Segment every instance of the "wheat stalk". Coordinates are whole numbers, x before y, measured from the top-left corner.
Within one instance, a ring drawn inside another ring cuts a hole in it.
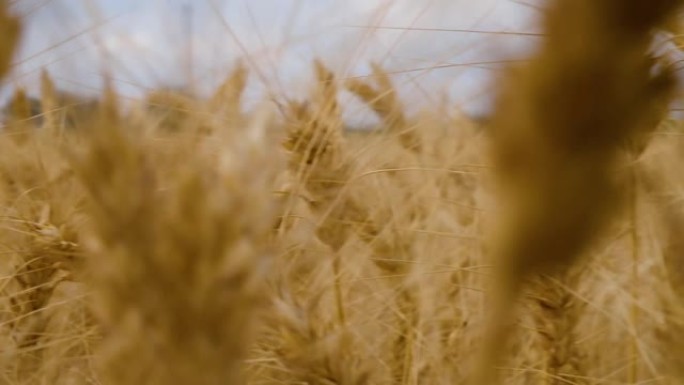
[[[482,367],[476,369],[476,384],[494,384],[492,365],[500,358],[499,347],[509,328],[499,320],[508,318],[525,279],[537,273],[571,266],[598,234],[614,209],[611,204],[619,194],[615,176],[616,158],[625,142],[653,120],[652,104],[646,99],[667,100],[672,91],[672,76],[669,70],[653,77],[648,56],[649,32],[680,4],[676,1],[659,1],[654,4],[641,1],[607,1],[603,2],[558,0],[550,7],[545,16],[546,40],[528,66],[508,79],[494,123],[494,150],[499,178],[502,212],[494,255],[500,267],[489,330],[483,348]],[[599,92],[586,94],[589,83]]]

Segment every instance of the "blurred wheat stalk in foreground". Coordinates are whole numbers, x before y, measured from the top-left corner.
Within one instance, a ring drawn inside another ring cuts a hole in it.
[[[652,34],[681,4],[676,1],[592,1],[560,0],[551,4],[545,18],[546,38],[540,50],[527,67],[516,70],[505,85],[493,126],[494,154],[502,204],[497,236],[494,240],[494,257],[499,266],[490,325],[483,348],[485,368],[479,368],[479,384],[492,384],[493,367],[508,327],[503,321],[508,319],[526,280],[547,279],[549,274],[571,291],[575,290],[581,255],[602,232],[615,210],[615,203],[622,200],[621,191],[635,188],[619,170],[627,156],[635,160],[648,144],[649,135],[662,119],[674,92],[674,75],[666,63],[658,68],[649,55]],[[574,307],[565,294],[549,296],[555,285],[541,283],[541,288],[534,289],[543,303],[540,308],[555,312],[556,321],[550,321],[548,314],[541,319],[558,324],[545,334],[547,338],[564,340],[565,346],[554,349],[545,368],[553,383],[560,383],[582,374],[580,358],[575,356],[574,321],[567,325],[560,325],[576,317]]]

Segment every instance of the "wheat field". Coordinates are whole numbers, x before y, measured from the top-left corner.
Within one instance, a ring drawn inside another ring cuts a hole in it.
[[[544,14],[545,41],[527,64],[509,68],[500,81],[495,114],[487,125],[473,122],[446,104],[418,114],[408,114],[389,73],[376,64],[368,78],[342,78],[319,60],[311,64],[310,92],[305,100],[282,99],[247,111],[241,98],[250,81],[248,68],[238,65],[208,99],[157,90],[125,106],[112,82],[88,108],[79,109],[59,94],[49,73],[43,72],[38,105],[21,89],[15,90],[0,136],[0,384],[199,384],[309,384],[314,385],[417,384],[684,384],[684,245],[679,237],[684,229],[684,183],[678,167],[684,167],[684,126],[667,112],[676,96],[676,64],[650,54],[651,31],[678,31],[674,21],[680,0],[554,0]],[[21,20],[0,0],[0,78],[8,75],[21,35]],[[381,124],[370,131],[348,131],[339,100],[341,91],[352,93],[377,115]]]

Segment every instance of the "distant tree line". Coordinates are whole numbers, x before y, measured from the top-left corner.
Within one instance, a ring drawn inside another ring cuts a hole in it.
[[[29,95],[19,87],[0,109],[0,122],[3,126],[11,122],[37,127],[42,127],[45,123],[48,113],[55,119],[55,123],[62,127],[73,129],[89,125],[100,107],[100,98],[80,95],[65,91],[57,90],[51,93],[50,100],[44,100],[47,96],[37,96]],[[141,99],[139,106],[148,113],[150,118],[156,117],[157,123],[170,130],[174,130],[187,119],[188,111],[196,108],[193,104],[194,99],[184,90],[162,88],[150,92]],[[45,111],[47,107],[50,111]]]
[[[52,111],[44,111],[45,102],[39,97],[29,95],[22,89],[17,89],[8,101],[4,104],[0,110],[0,114],[3,125],[9,122],[19,122],[33,126],[39,127],[43,125],[45,121],[46,112],[50,112],[57,120],[57,123],[65,127],[74,128],[87,117],[92,116],[97,110],[99,103],[98,99],[79,95],[73,93],[62,91],[55,92]]]

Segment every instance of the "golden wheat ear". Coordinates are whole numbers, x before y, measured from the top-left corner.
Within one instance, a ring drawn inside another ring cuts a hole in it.
[[[373,80],[376,86],[369,82],[365,82],[355,78],[348,79],[345,83],[346,88],[360,99],[372,109],[383,120],[383,126],[385,131],[396,136],[403,147],[410,151],[421,152],[421,144],[419,136],[408,123],[408,119],[404,112],[404,107],[399,98],[398,93],[392,82],[388,73],[379,64],[373,63],[371,64]]]
[[[242,61],[238,61],[234,69],[214,93],[208,102],[210,110],[214,113],[223,113],[228,119],[236,119],[241,116],[242,110],[242,98],[248,82],[249,71]]]
[[[43,122],[42,126],[49,129],[54,130],[58,129],[59,125],[58,116],[58,108],[59,110],[57,93],[55,88],[55,84],[47,70],[43,70],[41,73],[40,98],[40,109],[43,116]]]

